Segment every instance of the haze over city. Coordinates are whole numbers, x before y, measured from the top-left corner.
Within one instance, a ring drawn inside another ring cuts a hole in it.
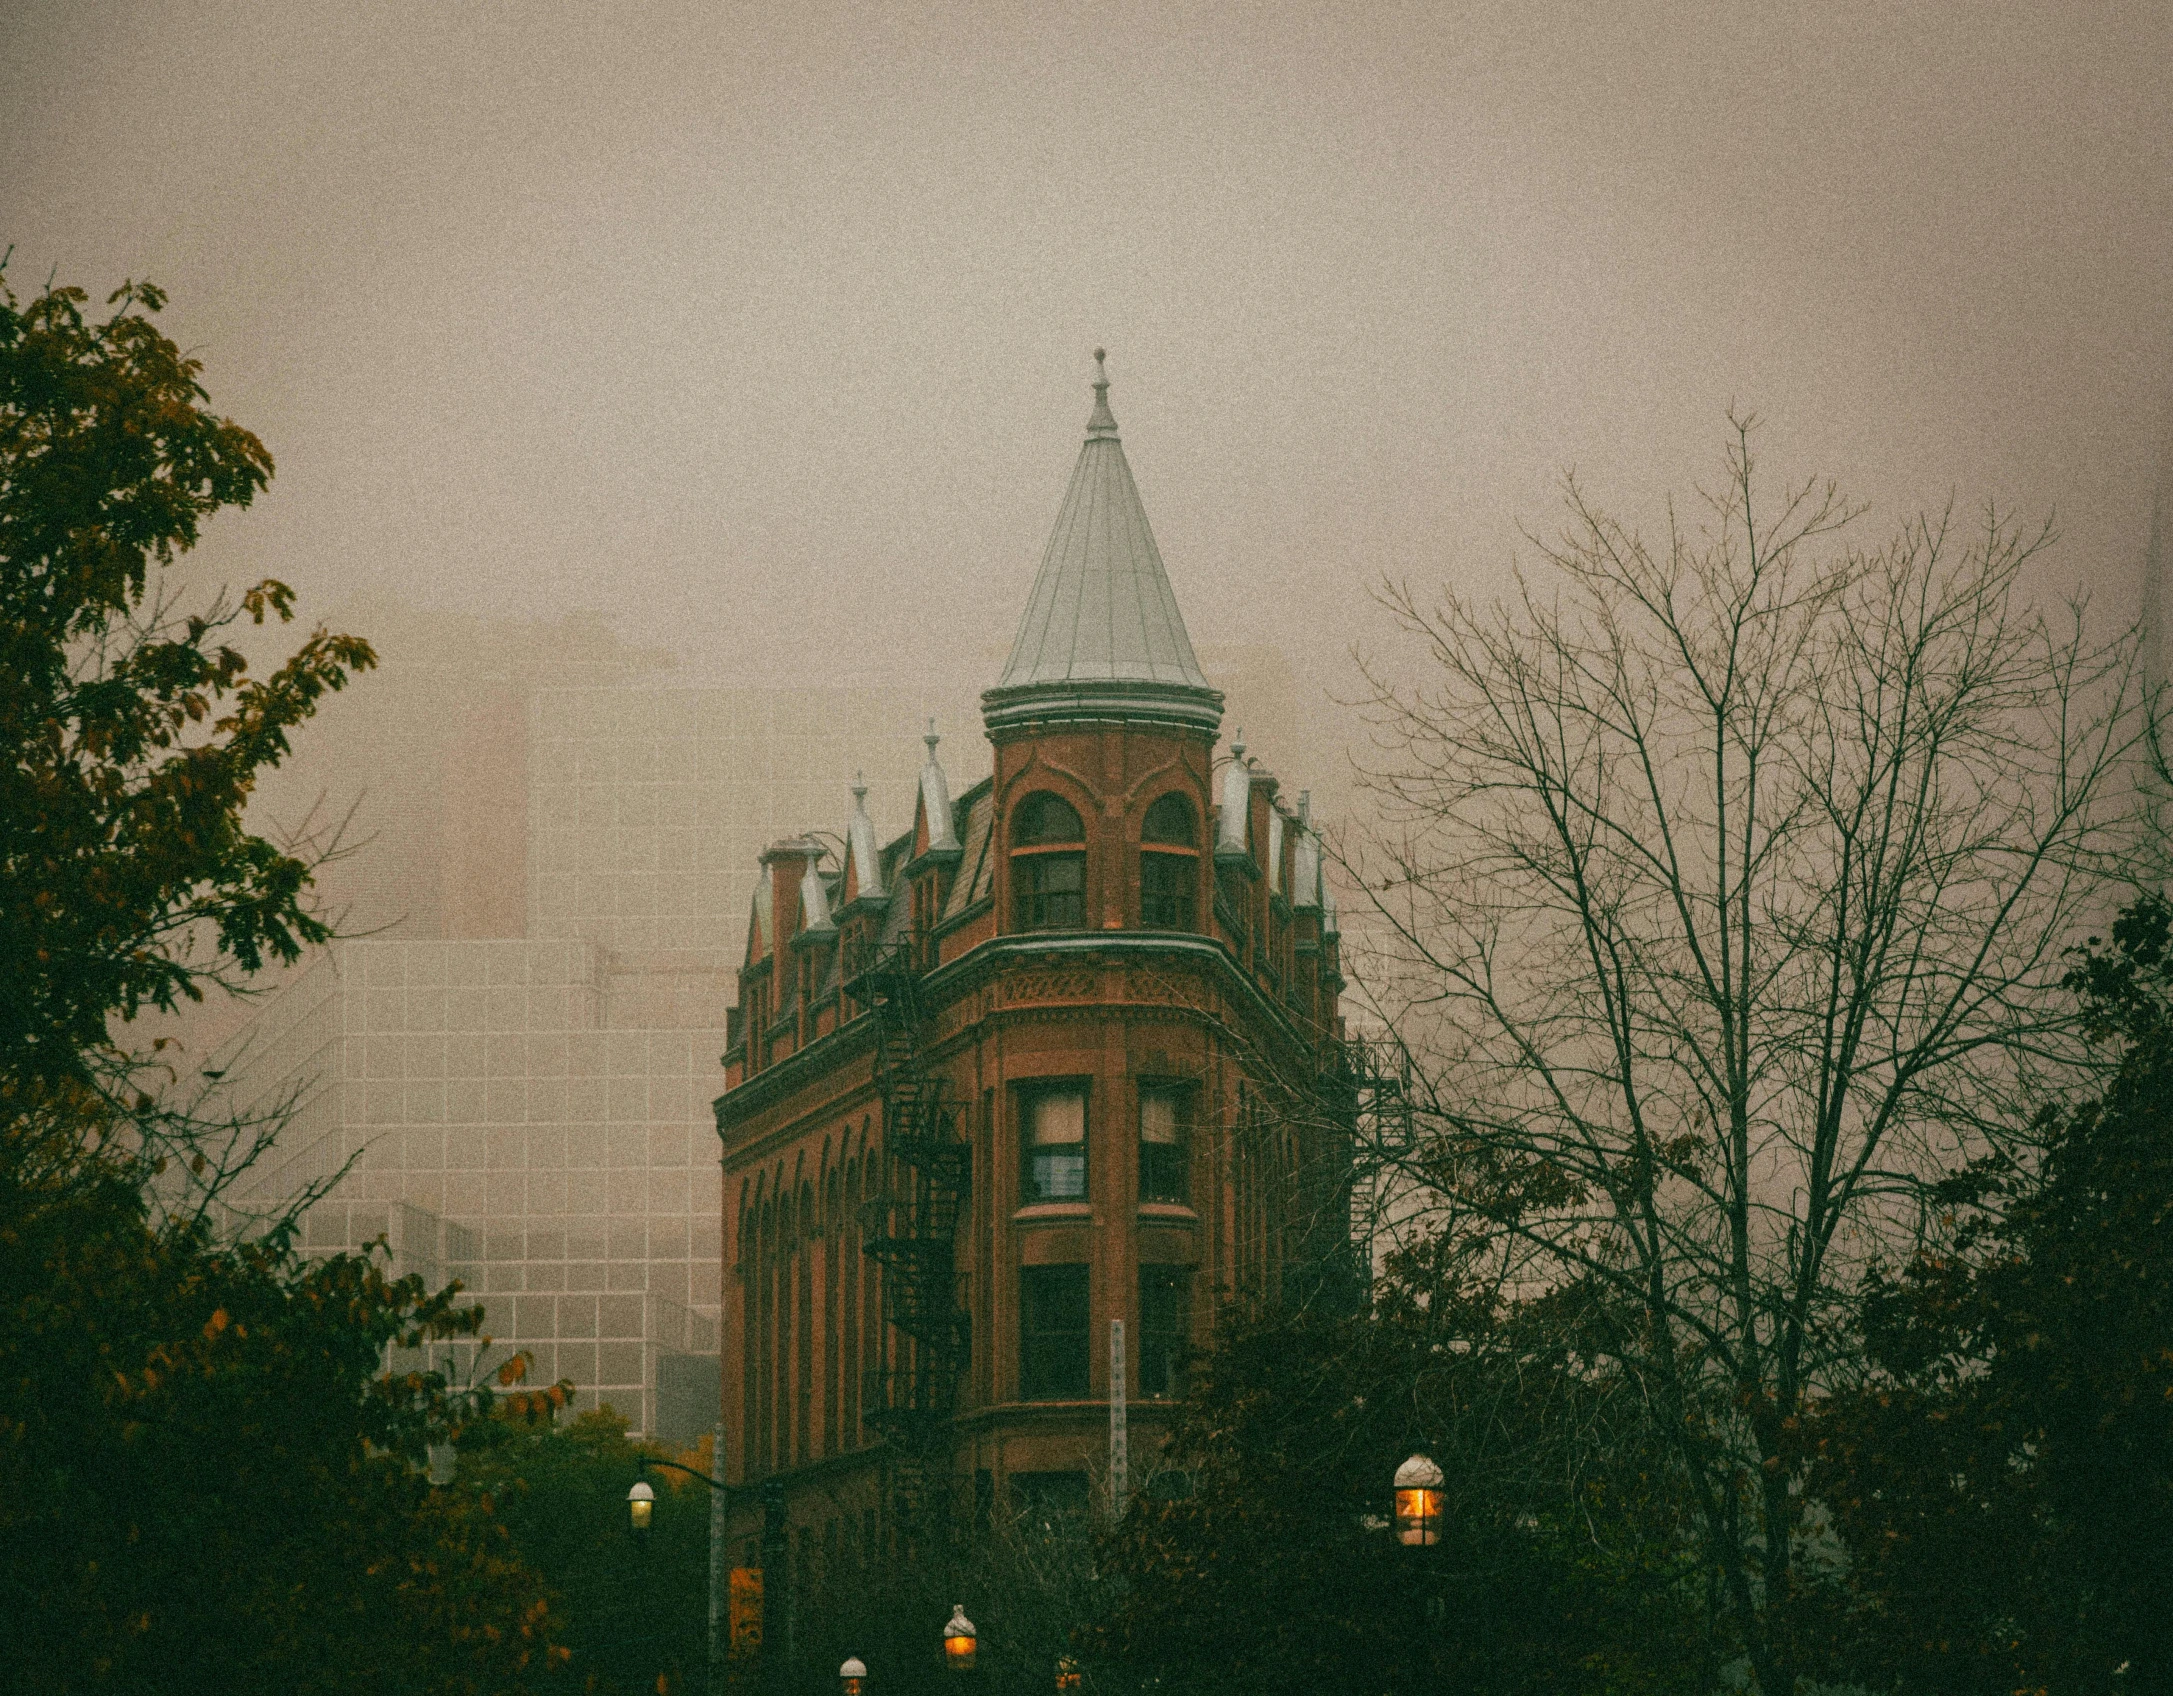
[[[2173,643],[2173,6],[1926,0],[1388,0],[1207,3],[0,0],[0,1628],[12,1689],[924,1696],[986,1688],[1151,1696],[1755,1696],[2173,1690],[2173,977],[2161,712]],[[250,625],[262,579],[291,585],[300,622]]]
[[[280,470],[254,511],[220,519],[190,566],[198,580],[289,579],[311,618],[385,601],[504,620],[597,613],[629,643],[670,649],[685,676],[770,682],[940,678],[965,708],[1010,639],[1085,413],[1090,348],[1109,347],[1114,407],[1195,642],[1281,649],[1322,711],[1315,764],[1341,762],[1350,645],[1383,638],[1367,587],[1387,575],[1485,592],[1502,581],[1522,525],[1551,529],[1562,469],[1640,518],[1716,469],[1726,407],[1755,409],[1775,472],[1834,475],[1885,524],[1949,494],[2057,516],[2065,539],[2043,580],[2091,582],[2122,617],[2131,608],[2173,348],[2173,16],[2137,2],[2118,6],[1379,5],[1356,7],[198,6],[11,7],[0,74],[0,192],[15,286],[153,277],[172,292],[167,328],[204,361],[214,406],[262,435]]]

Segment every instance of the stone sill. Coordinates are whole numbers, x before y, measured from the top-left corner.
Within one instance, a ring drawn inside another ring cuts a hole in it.
[[[1035,1204],[1019,1208],[1012,1215],[1013,1222],[1026,1224],[1047,1223],[1073,1223],[1090,1220],[1092,1216],[1092,1204],[1081,1202]]]

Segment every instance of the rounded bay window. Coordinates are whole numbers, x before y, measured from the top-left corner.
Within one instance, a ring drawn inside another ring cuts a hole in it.
[[[1010,862],[1015,928],[1021,930],[1079,929],[1085,926],[1085,830],[1079,813],[1060,796],[1043,790],[1028,796],[1014,811],[1010,836]]]
[[[1141,922],[1145,928],[1196,930],[1196,903],[1198,879],[1198,840],[1194,809],[1182,792],[1172,791],[1159,798],[1148,808],[1142,823],[1140,864]]]

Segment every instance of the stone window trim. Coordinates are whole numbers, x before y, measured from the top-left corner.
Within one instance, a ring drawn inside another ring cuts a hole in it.
[[[1014,1223],[1026,1226],[1072,1224],[1090,1219],[1093,1211],[1090,1202],[1073,1202],[1025,1203],[1016,1208],[1011,1216]],[[1184,1209],[1185,1213],[1190,1216],[1190,1209]]]

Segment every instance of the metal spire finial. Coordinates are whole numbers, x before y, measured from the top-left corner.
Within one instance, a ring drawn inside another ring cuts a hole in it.
[[[1116,439],[1118,427],[1108,404],[1109,381],[1106,370],[1106,350],[1098,347],[1093,351],[1097,369],[1096,379],[1092,385],[1095,401],[1087,432],[1089,439]]]
[[[936,756],[936,749],[941,739],[936,729],[936,719],[932,714],[928,720],[928,729],[923,738],[928,751],[929,762],[934,763]]]

